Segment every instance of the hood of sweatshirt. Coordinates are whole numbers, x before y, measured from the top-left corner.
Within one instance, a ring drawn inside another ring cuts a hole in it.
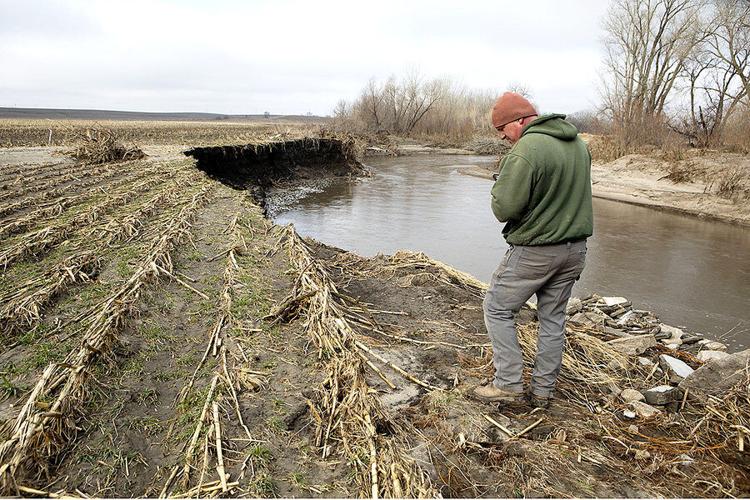
[[[562,114],[547,114],[539,117],[530,123],[522,133],[522,137],[531,134],[543,134],[551,136],[561,140],[570,141],[575,139],[578,133],[577,127],[565,120],[566,115]]]

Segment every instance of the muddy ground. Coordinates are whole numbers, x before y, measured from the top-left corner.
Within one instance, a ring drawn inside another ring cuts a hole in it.
[[[750,494],[750,464],[747,453],[738,451],[735,438],[709,432],[716,424],[699,404],[687,400],[649,417],[624,418],[625,403],[617,394],[624,388],[645,389],[658,381],[632,355],[612,366],[610,356],[620,357],[602,342],[612,338],[598,329],[571,328],[569,342],[576,359],[563,369],[558,395],[548,410],[526,404],[490,405],[473,400],[470,389],[492,377],[491,354],[481,312],[482,285],[422,255],[408,253],[367,259],[311,241],[295,245],[295,232],[274,227],[264,216],[253,186],[231,187],[197,169],[194,160],[178,156],[179,147],[145,147],[149,159],[106,166],[89,176],[72,175],[59,185],[48,181],[78,166],[47,151],[0,150],[0,178],[11,194],[0,203],[2,310],[0,344],[0,489],[4,495],[42,496],[52,494],[109,497],[168,496],[347,497],[394,494],[455,497],[567,496],[737,496]],[[518,322],[525,339],[532,341],[536,324],[533,310],[523,310]],[[666,348],[654,345],[641,356],[654,360]],[[701,362],[685,356],[695,369]],[[87,255],[91,265],[76,264]]]

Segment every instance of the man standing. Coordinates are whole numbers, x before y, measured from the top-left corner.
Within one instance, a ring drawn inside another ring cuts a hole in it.
[[[500,172],[492,189],[492,209],[499,222],[506,222],[502,232],[510,247],[492,277],[484,302],[485,323],[493,346],[494,379],[490,384],[475,388],[474,393],[479,399],[490,402],[518,400],[524,395],[522,375],[523,359],[514,322],[514,316],[532,295],[536,293],[539,328],[536,357],[532,375],[530,397],[535,406],[546,407],[553,392],[561,365],[565,339],[565,311],[572,288],[584,268],[586,253],[586,238],[592,235],[593,223],[590,169],[591,158],[586,145],[578,136],[578,130],[564,119],[566,115],[554,114],[540,116],[530,102],[517,93],[507,92],[498,99],[492,110],[492,123],[502,138],[509,140],[514,146],[500,163]]]

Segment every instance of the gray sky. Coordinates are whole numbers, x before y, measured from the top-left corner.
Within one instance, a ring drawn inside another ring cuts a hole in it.
[[[276,114],[330,114],[338,99],[353,99],[371,76],[380,80],[415,69],[426,77],[448,77],[468,87],[502,92],[510,83],[525,83],[543,111],[569,112],[595,107],[598,101],[598,72],[601,66],[601,20],[609,2],[593,0],[559,1],[526,0],[462,1],[329,1],[149,0],[109,1],[0,0],[0,106],[106,109],[145,111],[194,111],[245,114],[268,112]]]

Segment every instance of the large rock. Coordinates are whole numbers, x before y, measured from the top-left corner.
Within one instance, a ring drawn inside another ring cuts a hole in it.
[[[692,398],[703,401],[710,395],[721,397],[728,390],[741,381],[745,380],[745,370],[750,360],[750,349],[735,353],[723,358],[711,360],[696,370],[679,384],[679,388],[683,391],[688,390]]]
[[[717,341],[713,341],[705,339],[698,342],[698,344],[702,346],[703,349],[721,351],[725,351],[727,348],[726,344]]]
[[[635,401],[630,403],[631,409],[636,412],[637,415],[644,418],[648,418],[660,414],[661,410],[650,405],[649,404],[637,401]]]
[[[671,382],[678,383],[688,376],[693,373],[694,370],[684,362],[678,359],[668,355],[663,354],[659,356],[659,362],[660,366],[669,377]]]
[[[623,401],[627,403],[635,401],[642,401],[645,399],[643,394],[636,390],[628,388],[620,392],[619,396]]]
[[[731,355],[723,351],[707,350],[702,350],[697,354],[697,358],[701,361],[705,363],[717,359],[722,359]]]
[[[678,346],[682,344],[682,338],[685,333],[681,329],[664,324],[660,324],[661,332],[664,333],[668,333],[669,337],[662,338],[661,342],[668,345],[672,344],[676,344]]]
[[[626,355],[635,356],[641,354],[657,344],[655,337],[651,334],[647,334],[641,335],[620,338],[608,341],[607,344],[617,351]]]
[[[677,388],[667,385],[662,385],[654,387],[643,392],[646,402],[652,405],[666,405],[673,402],[681,400],[681,392]]]

